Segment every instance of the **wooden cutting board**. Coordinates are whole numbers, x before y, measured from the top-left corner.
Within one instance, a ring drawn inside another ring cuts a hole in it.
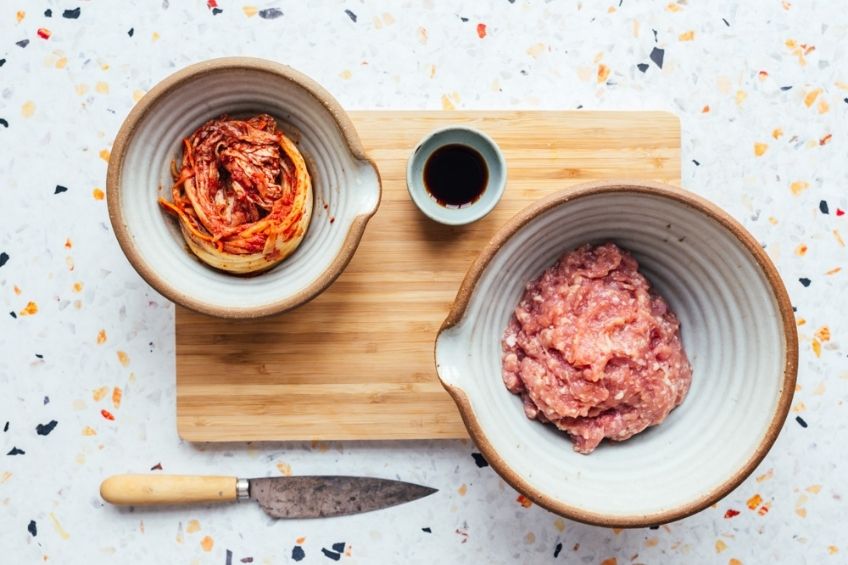
[[[467,436],[454,403],[436,379],[432,344],[470,262],[503,222],[535,199],[577,183],[608,178],[652,179],[680,185],[680,125],[677,116],[662,112],[417,112],[373,111],[350,113],[367,150],[379,166],[383,183],[382,204],[367,228],[357,253],[342,276],[314,301],[294,311],[265,320],[230,321],[211,318],[176,307],[177,426],[180,436],[190,441],[305,440],[451,438]],[[417,142],[432,129],[460,123],[484,130],[499,143],[508,164],[508,185],[502,201],[485,219],[466,227],[445,227],[427,220],[412,204],[405,186],[406,161]]]

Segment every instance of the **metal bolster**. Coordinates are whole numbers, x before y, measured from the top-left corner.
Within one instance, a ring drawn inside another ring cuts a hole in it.
[[[249,499],[249,481],[246,479],[238,478],[236,484],[236,490],[237,500],[240,501]]]

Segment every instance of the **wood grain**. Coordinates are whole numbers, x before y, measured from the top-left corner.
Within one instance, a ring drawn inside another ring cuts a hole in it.
[[[380,168],[383,185],[382,202],[348,268],[332,286],[312,302],[291,312],[263,320],[231,321],[212,318],[176,307],[177,381],[177,423],[180,436],[191,441],[212,441],[453,438],[468,436],[454,404],[435,376],[432,343],[471,260],[505,220],[535,199],[580,182],[614,178],[647,179],[680,185],[680,127],[678,118],[665,112],[373,112],[351,112],[363,143]],[[470,226],[448,227],[433,223],[416,210],[405,188],[406,159],[418,141],[432,129],[460,123],[484,130],[500,145],[508,164],[508,181],[504,198],[489,216]]]
[[[129,474],[112,476],[101,482],[100,493],[102,498],[109,503],[120,505],[169,505],[236,501],[236,477],[218,476],[154,475]]]

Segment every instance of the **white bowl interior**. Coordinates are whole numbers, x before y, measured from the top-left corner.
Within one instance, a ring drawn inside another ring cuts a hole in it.
[[[786,348],[778,303],[763,273],[749,251],[722,225],[686,204],[662,196],[616,192],[585,196],[553,208],[528,223],[508,240],[485,268],[461,323],[443,332],[437,344],[437,362],[442,380],[464,390],[486,438],[511,469],[534,488],[556,502],[612,519],[640,517],[674,510],[702,499],[737,473],[751,458],[767,431],[781,396]],[[574,452],[568,437],[551,426],[526,419],[520,399],[506,390],[501,377],[500,337],[527,281],[536,277],[565,252],[587,242],[599,243],[610,239],[634,254],[642,271],[680,318],[682,338],[694,370],[691,389],[683,404],[672,412],[665,422],[619,444],[606,441],[588,457]]]
[[[324,104],[307,90],[286,78],[255,69],[235,69],[231,68],[200,75],[172,89],[157,100],[139,122],[127,148],[120,183],[123,218],[133,243],[141,257],[174,292],[217,308],[258,308],[279,301],[308,287],[325,272],[339,252],[356,216],[373,212],[379,203],[379,183],[377,172],[369,162],[358,160],[351,152],[332,114]],[[261,112],[274,116],[297,144],[308,164],[314,192],[313,216],[303,241],[295,253],[272,270],[254,277],[238,278],[212,269],[201,263],[188,251],[176,222],[161,210],[156,201],[161,187],[169,199],[171,183],[170,162],[181,155],[181,141],[204,122],[225,113],[238,116],[251,115]]]

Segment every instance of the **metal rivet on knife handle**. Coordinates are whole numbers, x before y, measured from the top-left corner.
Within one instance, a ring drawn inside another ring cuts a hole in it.
[[[248,479],[239,478],[236,483],[236,493],[238,501],[249,500],[249,483]]]

